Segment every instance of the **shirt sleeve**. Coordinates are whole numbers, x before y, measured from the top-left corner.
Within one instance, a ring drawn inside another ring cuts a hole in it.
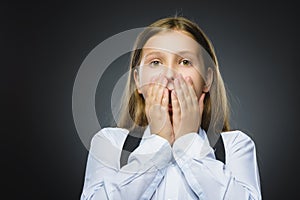
[[[165,173],[167,164],[170,162],[172,155],[172,150],[167,140],[157,135],[153,134],[150,136],[142,139],[141,144],[129,157],[128,164],[119,169],[119,163],[122,147],[116,147],[111,140],[101,131],[93,137],[87,163],[85,179],[81,200],[100,200],[111,199],[115,200],[122,199],[150,199]]]
[[[235,131],[236,137],[228,143],[226,145],[226,165],[215,159],[214,151],[210,146],[206,134],[190,133],[176,140],[173,146],[173,154],[175,159],[190,187],[195,192],[199,199],[219,199],[260,200],[261,198],[259,174],[257,165],[255,145],[251,138],[239,131]]]

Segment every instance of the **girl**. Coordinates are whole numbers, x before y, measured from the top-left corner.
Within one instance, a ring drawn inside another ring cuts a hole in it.
[[[117,127],[101,129],[93,138],[88,159],[84,186],[81,199],[179,199],[210,199],[214,200],[223,199],[261,199],[259,175],[256,158],[255,143],[244,133],[237,130],[231,131],[229,125],[229,112],[225,88],[220,74],[217,59],[212,44],[199,27],[188,19],[181,17],[161,19],[153,23],[140,34],[136,41],[131,58],[128,80],[123,100],[121,116]]]

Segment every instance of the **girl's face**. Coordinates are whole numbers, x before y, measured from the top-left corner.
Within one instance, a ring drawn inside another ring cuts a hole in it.
[[[201,75],[204,71],[203,60],[200,55],[202,50],[200,45],[186,33],[181,31],[168,31],[166,32],[158,33],[149,39],[143,47],[140,64],[134,72],[134,77],[139,93],[146,97],[148,86],[152,79],[162,74],[168,79],[167,89],[170,91],[174,89],[174,79],[177,74],[182,74],[183,77],[190,77],[193,82],[195,92],[199,100],[202,91],[206,92],[210,89],[205,86],[204,80]]]

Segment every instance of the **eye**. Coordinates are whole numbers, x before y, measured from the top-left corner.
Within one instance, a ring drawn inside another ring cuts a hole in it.
[[[152,67],[158,66],[162,64],[159,60],[154,60],[150,62],[150,66],[154,66]]]
[[[188,59],[184,59],[179,63],[185,66],[192,66],[192,65],[191,61],[187,60]]]

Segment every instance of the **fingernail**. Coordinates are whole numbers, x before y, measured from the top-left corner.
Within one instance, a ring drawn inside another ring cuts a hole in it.
[[[179,79],[175,78],[174,83],[178,85],[179,83]]]
[[[182,84],[185,80],[185,79],[181,73],[180,75],[180,81]]]
[[[167,85],[168,81],[164,76],[163,80],[163,84],[164,86]]]
[[[171,95],[177,96],[176,95],[176,94],[175,90],[172,90]]]

